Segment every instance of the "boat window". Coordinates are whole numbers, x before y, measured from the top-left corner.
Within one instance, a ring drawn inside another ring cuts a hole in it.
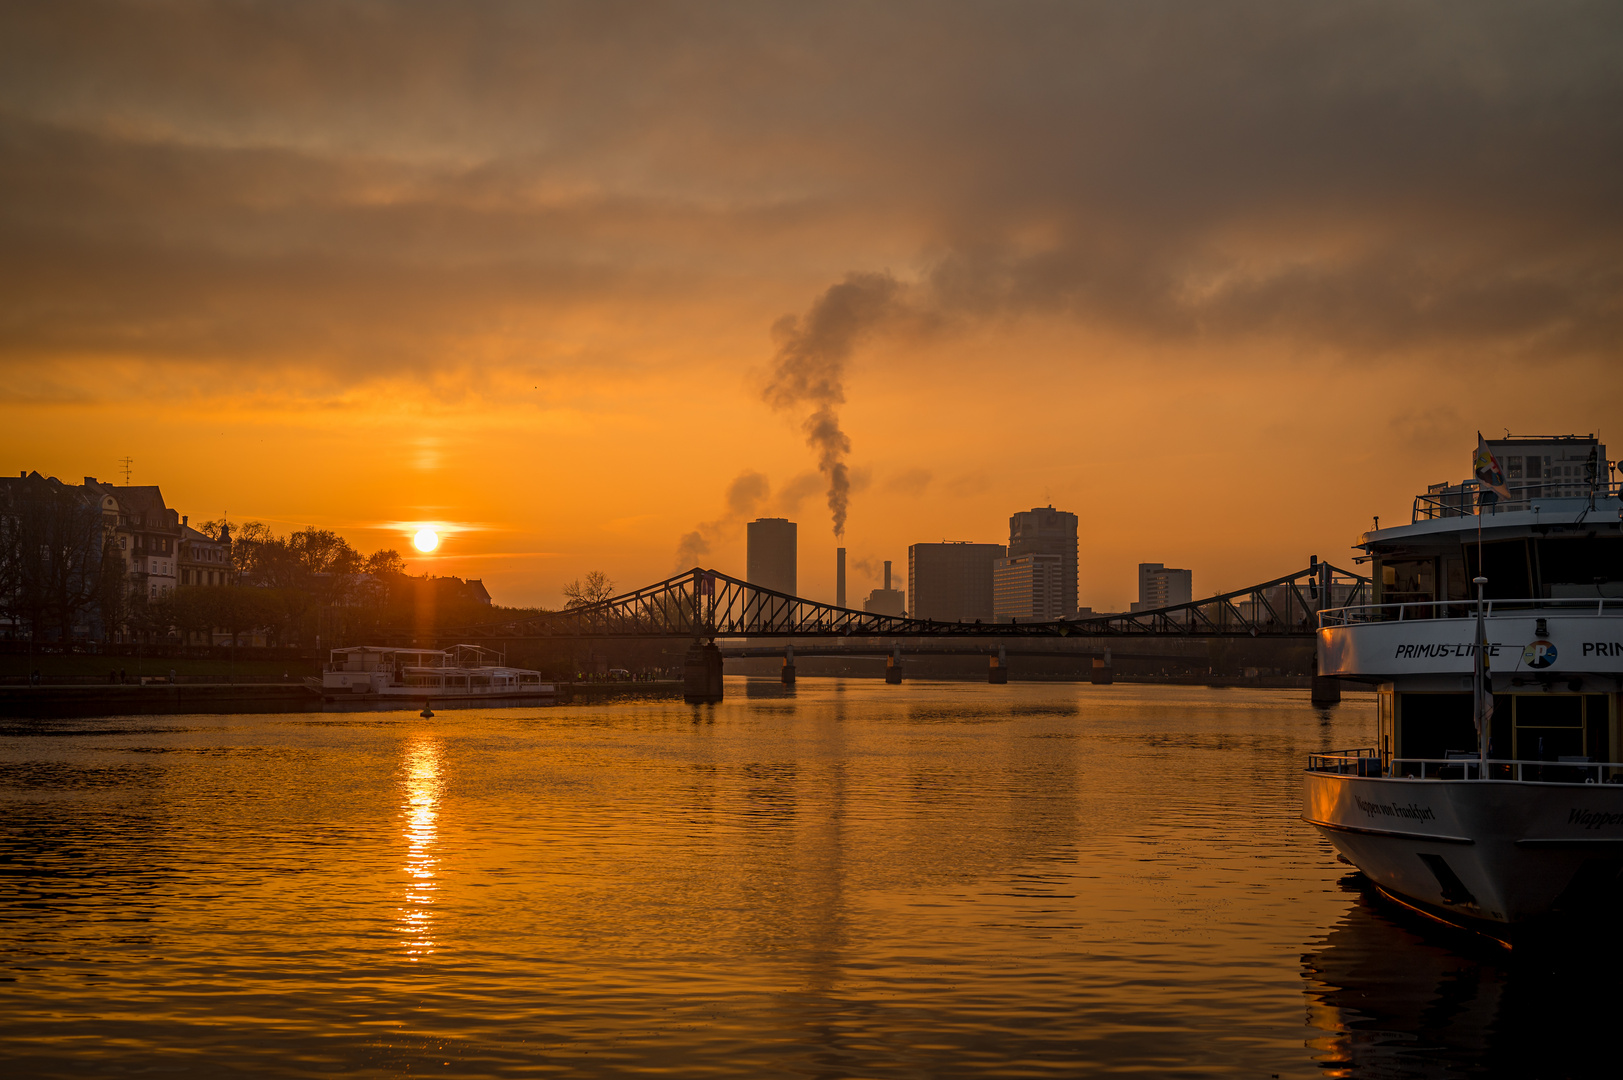
[[[1579,599],[1607,597],[1623,597],[1623,541],[1617,538],[1576,537],[1537,540],[1537,562],[1543,597]]]
[[[1531,554],[1527,540],[1508,540],[1488,543],[1482,546],[1481,566],[1483,575],[1488,579],[1483,593],[1489,600],[1516,599],[1528,599],[1534,596],[1531,569]],[[1464,552],[1469,575],[1473,577],[1478,573],[1478,549],[1476,544],[1467,544]],[[1473,587],[1471,598],[1475,599]]]
[[[1430,557],[1422,559],[1396,560],[1383,560],[1382,571],[1383,595],[1382,602],[1392,604],[1435,600],[1435,561]]]
[[[1580,695],[1539,694],[1514,694],[1511,699],[1515,717],[1514,757],[1520,760],[1554,761],[1563,756],[1585,756],[1584,742],[1583,699]]]
[[[1449,751],[1471,751],[1477,748],[1478,742],[1472,715],[1472,695],[1457,693],[1400,693],[1398,697],[1397,732],[1397,757],[1443,759]]]
[[[1463,554],[1446,556],[1442,560],[1442,566],[1444,581],[1443,597],[1448,600],[1457,601],[1473,599],[1474,592]]]

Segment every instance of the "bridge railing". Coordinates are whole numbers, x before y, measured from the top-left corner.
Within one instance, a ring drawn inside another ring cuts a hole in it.
[[[500,622],[441,630],[441,639],[543,638],[770,637],[815,636],[896,638],[913,636],[981,638],[1158,635],[1194,637],[1225,636],[1306,636],[1314,633],[1318,611],[1327,604],[1352,605],[1368,595],[1369,580],[1322,563],[1259,585],[1192,602],[1153,610],[1064,620],[1003,623],[942,621],[855,611],[770,590],[710,569],[696,568],[661,582],[597,603]]]

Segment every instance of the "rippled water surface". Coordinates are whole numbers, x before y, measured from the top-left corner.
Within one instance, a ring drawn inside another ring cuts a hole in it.
[[[1297,818],[1305,754],[1372,742],[1373,698],[1354,695],[1330,711],[1310,708],[1305,694],[1149,687],[804,680],[795,691],[730,678],[726,703],[701,709],[663,701],[480,712],[146,718],[15,724],[0,739],[0,1071],[11,1076],[147,1071],[222,1074],[840,1076],[1043,1076],[1128,1071],[1154,1076],[1455,1075],[1514,1061],[1522,1071],[1567,1076],[1616,1017],[1539,1005],[1568,988],[1561,973],[1518,971],[1503,957],[1408,925],[1355,890],[1346,868]],[[1566,1039],[1566,1060],[1524,1056],[1546,1038]]]

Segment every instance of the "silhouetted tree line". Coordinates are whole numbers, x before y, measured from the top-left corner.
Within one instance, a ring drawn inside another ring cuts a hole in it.
[[[229,585],[183,585],[157,598],[131,585],[121,550],[97,503],[81,490],[35,474],[0,484],[0,615],[10,636],[42,641],[113,640],[121,632],[131,640],[186,643],[224,633],[235,644],[263,640],[267,645],[336,647],[433,633],[438,628],[495,621],[503,612],[480,601],[463,579],[407,575],[401,554],[385,548],[364,556],[336,532],[311,527],[280,537],[259,521],[231,527]],[[228,523],[221,519],[199,526],[204,534],[220,540]]]

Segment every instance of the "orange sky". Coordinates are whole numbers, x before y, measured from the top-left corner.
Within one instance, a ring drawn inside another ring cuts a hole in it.
[[[436,6],[169,4],[142,8],[10,5],[0,16],[0,365],[0,457],[16,469],[115,479],[123,455],[184,514],[338,528],[361,548],[408,547],[409,525],[445,525],[443,549],[411,569],[483,577],[499,602],[557,604],[562,583],[596,567],[628,587],[668,575],[684,534],[703,533],[711,566],[743,571],[742,519],[777,512],[800,521],[802,593],[831,600],[835,538],[804,419],[827,403],[849,441],[851,594],[874,586],[865,569],[921,540],[1005,540],[1009,512],[1050,502],[1082,517],[1080,600],[1103,610],[1126,605],[1138,560],[1191,567],[1202,594],[1297,569],[1314,553],[1340,563],[1373,514],[1399,521],[1425,483],[1463,478],[1476,431],[1599,432],[1617,455],[1623,302],[1622,16],[1616,7],[1043,5]],[[785,368],[812,396],[781,395]],[[834,300],[868,297],[841,317]]]

